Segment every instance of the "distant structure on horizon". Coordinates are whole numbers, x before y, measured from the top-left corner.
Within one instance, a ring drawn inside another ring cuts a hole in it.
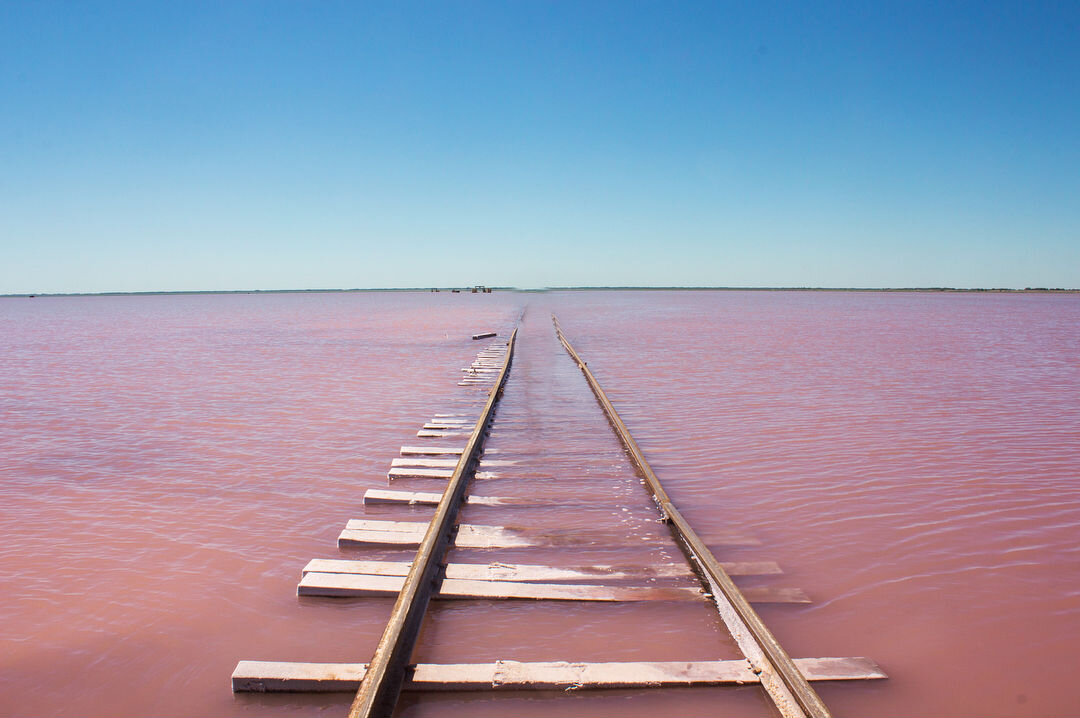
[[[476,285],[470,288],[470,293],[492,293],[492,288],[481,285]],[[449,291],[453,293],[460,293],[462,290],[455,288],[451,288]],[[439,288],[435,287],[429,291],[436,293],[441,291]]]

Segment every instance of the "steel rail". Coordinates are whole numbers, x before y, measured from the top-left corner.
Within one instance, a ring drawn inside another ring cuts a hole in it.
[[[404,585],[396,601],[390,618],[349,711],[349,718],[372,718],[392,715],[402,688],[413,649],[436,583],[442,558],[446,550],[464,494],[464,490],[474,470],[486,429],[504,385],[512,360],[517,332],[516,328],[508,341],[506,356],[497,380],[489,392],[487,400],[439,503],[434,516],[417,551]]]
[[[557,318],[553,313],[552,318],[556,333],[561,343],[580,368],[634,464],[642,474],[663,518],[699,573],[729,631],[743,652],[782,716],[786,718],[829,718],[828,709],[704,542],[674,505],[620,416],[589,368],[563,333]]]

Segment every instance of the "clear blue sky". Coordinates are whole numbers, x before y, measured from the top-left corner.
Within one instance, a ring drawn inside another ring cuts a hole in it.
[[[1080,286],[1080,3],[840,3],[832,4],[577,2],[291,2],[53,3],[11,1],[0,4],[0,293],[461,285],[986,286]]]

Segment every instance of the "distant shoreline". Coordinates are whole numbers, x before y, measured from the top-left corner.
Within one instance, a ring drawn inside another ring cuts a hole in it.
[[[779,287],[673,286],[658,287],[646,286],[582,286],[578,287],[552,287],[529,289],[522,289],[511,287],[490,287],[495,292],[540,293],[562,291],[699,291],[810,292],[939,293],[975,293],[1044,294],[1080,294],[1080,288],[1055,288],[1033,287],[1020,289],[1006,288],[901,287],[893,288],[819,287]],[[433,293],[431,287],[403,287],[399,288],[353,288],[242,290],[189,290],[167,291],[28,293],[0,294],[0,298],[71,297],[94,296],[148,296],[193,295],[329,293],[406,292],[422,292]],[[438,293],[471,293],[471,287],[438,287]]]

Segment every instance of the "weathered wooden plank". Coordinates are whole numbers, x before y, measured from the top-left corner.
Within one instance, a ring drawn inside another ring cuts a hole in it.
[[[338,541],[339,547],[383,545],[405,547],[418,547],[425,533],[407,529],[396,530],[348,527],[339,534]],[[527,547],[550,546],[555,544],[543,538],[533,538],[516,535],[510,532],[501,532],[496,534],[485,532],[479,533],[459,530],[452,543],[455,548],[474,548],[481,549]]]
[[[472,335],[472,339],[475,340],[497,336],[497,332],[490,331],[488,332],[483,332],[476,334]]]
[[[417,432],[416,436],[420,438],[435,438],[452,437],[469,436],[468,432],[443,431],[439,430],[426,430],[422,429]]]
[[[437,505],[443,494],[434,492],[415,492],[384,489],[368,489],[364,494],[364,504],[378,504]],[[465,497],[465,503],[476,506],[499,506],[536,505],[530,499],[507,497],[495,497],[470,495]]]
[[[529,564],[512,564],[493,562],[488,564],[472,563],[449,563],[445,569],[445,577],[474,580],[542,581],[614,580],[633,578],[679,578],[692,576],[692,572],[686,564],[675,563],[640,566],[595,565],[589,566],[563,567]],[[354,573],[380,575],[406,575],[411,563],[407,562],[331,559],[312,559],[303,570],[304,572],[341,573]],[[772,562],[725,563],[730,575],[768,575],[781,573],[779,567]]]
[[[451,478],[454,473],[454,469],[411,467],[393,466],[387,473],[387,478],[391,480],[409,478],[424,478],[447,479]]]
[[[411,691],[553,690],[673,688],[678,687],[755,684],[760,680],[745,660],[719,661],[631,662],[586,663],[501,661],[484,664],[416,664],[409,672],[404,688]],[[366,664],[239,661],[232,675],[233,692],[355,692],[366,671]],[[794,663],[807,679],[813,681],[868,680],[885,679],[886,675],[873,661],[860,657],[795,659]]]
[[[576,537],[559,534],[515,535],[510,533],[496,536],[460,533],[453,539],[453,547],[458,548],[491,549],[545,547],[601,546],[616,545],[615,541],[626,541],[617,537],[597,536],[584,536]],[[339,533],[338,546],[342,548],[370,546],[394,546],[402,548],[415,548],[423,538],[423,534],[408,530],[397,531],[347,528]],[[661,544],[643,541],[633,544],[640,547],[656,546]]]
[[[690,575],[689,568],[682,564],[664,564],[652,567],[635,567],[589,566],[574,568],[564,568],[540,565],[495,563],[487,564],[451,563],[444,568],[446,578],[480,581],[517,581],[521,582],[554,581],[576,581],[604,579],[612,580],[629,578],[686,577]],[[408,562],[372,561],[355,561],[335,559],[312,559],[304,568],[304,572],[405,576],[410,565]]]
[[[457,529],[458,536],[473,536],[499,539],[509,537],[531,537],[545,540],[555,545],[584,545],[607,544],[613,541],[627,541],[626,536],[618,532],[591,531],[587,532],[571,529],[563,530],[497,526],[470,524],[458,524]],[[359,530],[417,533],[424,534],[427,530],[428,524],[424,522],[374,519],[349,519],[345,529]],[[741,545],[745,538],[725,532],[716,532],[708,537],[713,542]],[[645,546],[668,542],[666,538],[645,536],[631,542],[635,545]]]
[[[341,531],[338,537],[338,546],[342,548],[372,546],[393,546],[401,548],[418,548],[423,538],[414,532],[400,532],[357,530],[346,530]]]
[[[365,491],[364,504],[398,504],[421,505],[437,505],[442,497],[442,493],[428,492],[416,492],[380,489],[371,488]]]
[[[459,548],[498,548],[552,546],[588,546],[609,545],[626,542],[626,536],[617,533],[542,530],[509,528],[505,527],[461,524],[457,529],[454,545]],[[346,528],[339,536],[338,544],[342,547],[364,545],[381,545],[410,546],[417,545],[427,531],[428,524],[421,522],[409,522],[366,519],[352,519],[347,522]],[[730,545],[758,545],[751,540],[732,535],[717,537],[715,543]],[[651,546],[662,545],[667,542],[660,537],[641,537],[633,544],[639,546]]]
[[[455,459],[410,458],[392,458],[391,467],[413,467],[436,468],[448,468],[452,469],[456,467],[459,460]]]
[[[500,579],[492,580],[485,578],[455,578],[447,577],[441,583],[437,598],[564,600],[619,602],[661,600],[681,600],[704,597],[700,588],[677,588],[594,585],[567,583],[558,584]],[[310,571],[304,573],[298,588],[298,596],[348,597],[396,595],[404,584],[405,575],[388,573],[350,573]],[[756,587],[744,591],[745,599],[755,603],[809,603],[809,598],[799,589]]]
[[[401,467],[406,468],[433,468],[438,469],[455,468],[457,464],[457,459],[436,459],[424,458],[420,455],[411,455],[404,457],[392,459],[391,468]],[[519,464],[516,460],[481,459],[476,463],[479,469],[499,468]],[[490,476],[482,476],[478,478],[494,478]]]
[[[700,588],[665,588],[576,584],[558,584],[445,578],[440,583],[436,599],[486,599],[557,600],[619,602],[701,600],[704,595]],[[297,589],[298,595],[333,597],[385,596],[397,595],[405,583],[405,576],[309,572],[303,575]]]
[[[464,450],[462,447],[445,447],[423,446],[402,446],[399,453],[403,456],[426,456],[449,455],[461,455]]]
[[[418,457],[413,457],[401,457],[392,459],[391,467],[455,468],[459,460],[454,458],[441,459]],[[478,463],[478,467],[482,469],[487,468],[495,468],[514,465],[518,463],[517,461],[509,460],[481,459]]]
[[[601,565],[576,567],[560,567],[526,564],[509,564],[494,562],[489,564],[469,563],[450,563],[444,568],[445,578],[491,581],[579,581],[604,579],[611,580],[638,578],[680,578],[691,576],[690,569],[684,564],[665,564],[643,567],[621,567]],[[411,564],[407,562],[329,559],[311,559],[302,572],[345,573],[404,576]]]

